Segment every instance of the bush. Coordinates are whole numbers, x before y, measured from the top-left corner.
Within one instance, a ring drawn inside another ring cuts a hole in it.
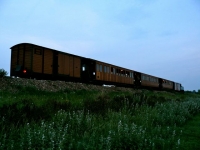
[[[0,78],[1,78],[7,75],[8,74],[4,69],[0,69]]]

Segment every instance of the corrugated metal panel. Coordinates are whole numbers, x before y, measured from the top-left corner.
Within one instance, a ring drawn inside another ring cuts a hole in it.
[[[53,51],[51,50],[45,49],[44,52],[44,74],[52,74],[52,70],[53,66],[52,68],[53,62]]]

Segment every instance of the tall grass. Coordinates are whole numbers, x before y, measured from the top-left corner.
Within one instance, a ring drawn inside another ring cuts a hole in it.
[[[182,126],[189,119],[196,114],[200,112],[200,98],[190,98],[183,100],[166,98],[160,95],[141,93],[125,93],[119,92],[103,93],[83,91],[68,91],[57,93],[39,93],[37,96],[37,91],[31,94],[27,89],[26,94],[19,93],[10,97],[5,91],[1,96],[9,101],[9,104],[5,99],[0,106],[1,112],[0,129],[0,149],[174,149],[179,148],[182,141],[181,137],[183,131],[180,131],[178,127]],[[10,100],[16,97],[15,100]]]

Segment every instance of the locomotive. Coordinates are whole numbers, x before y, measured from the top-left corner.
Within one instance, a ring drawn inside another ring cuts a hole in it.
[[[144,73],[129,69],[107,63],[93,59],[83,57],[71,54],[48,48],[29,43],[21,43],[11,47],[11,58],[10,75],[15,77],[28,78],[40,79],[49,80],[58,80],[78,82],[88,83],[95,84],[103,85],[103,84],[119,86],[130,87],[151,88],[163,90],[185,91],[181,84],[176,82],[146,74]]]

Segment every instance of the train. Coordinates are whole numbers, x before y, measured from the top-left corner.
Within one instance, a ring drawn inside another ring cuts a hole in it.
[[[83,57],[41,46],[29,43],[20,43],[11,47],[11,55],[10,72],[10,76],[24,78],[28,78],[41,80],[58,80],[87,83],[102,85],[109,85],[129,87],[138,88],[150,88],[159,90],[163,90],[184,91],[184,87],[179,83],[169,80],[151,75],[146,74],[141,72],[111,64],[97,60]]]

